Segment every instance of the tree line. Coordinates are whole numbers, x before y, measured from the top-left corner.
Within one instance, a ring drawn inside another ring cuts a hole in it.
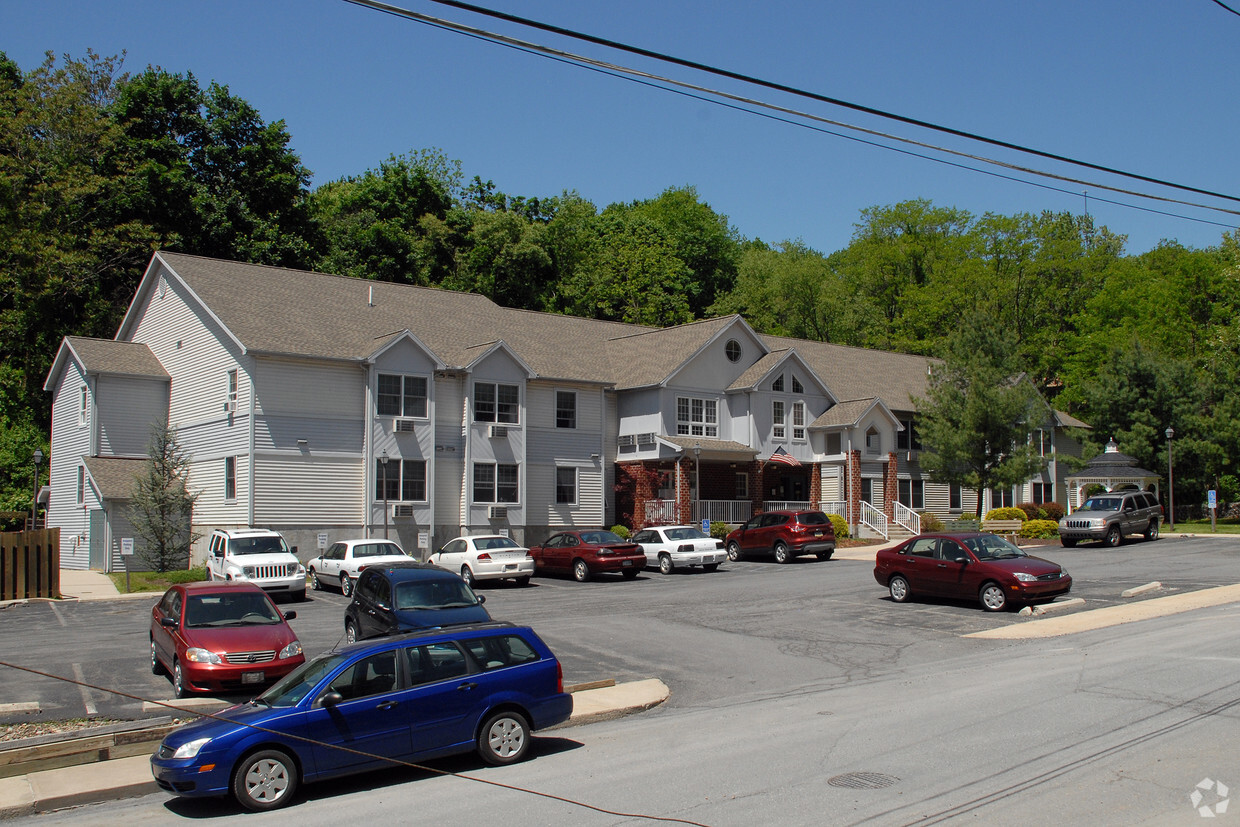
[[[1094,453],[1112,436],[1147,469],[1166,468],[1165,427],[1175,427],[1176,488],[1190,501],[1216,485],[1225,501],[1239,498],[1236,466],[1240,451],[1240,231],[1226,233],[1215,248],[1189,249],[1169,241],[1146,253],[1127,255],[1123,236],[1073,213],[980,215],[918,199],[862,210],[847,248],[824,254],[797,240],[747,239],[690,186],[673,186],[653,197],[599,207],[574,191],[547,196],[508,195],[436,149],[416,149],[352,176],[313,187],[282,120],[270,121],[223,85],[153,67],[128,75],[117,57],[48,58],[26,71],[0,54],[0,510],[28,508],[32,450],[47,451],[51,399],[41,388],[63,335],[113,337],[152,253],[158,249],[479,293],[510,307],[659,326],[738,312],[761,332],[944,357],[963,318],[978,319],[1004,339],[1002,369],[1026,377],[1053,404],[1094,426],[1081,436]]]

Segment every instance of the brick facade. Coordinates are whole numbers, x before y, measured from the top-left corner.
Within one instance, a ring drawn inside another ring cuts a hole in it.
[[[898,494],[898,480],[897,476],[898,466],[895,452],[889,452],[884,468],[884,476],[883,513],[890,519],[894,519],[894,504],[897,500]]]

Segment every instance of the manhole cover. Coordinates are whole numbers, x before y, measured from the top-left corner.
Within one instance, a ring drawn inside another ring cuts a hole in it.
[[[852,772],[835,776],[828,779],[828,784],[832,786],[857,789],[879,789],[888,787],[896,783],[899,779],[893,776],[874,772]]]

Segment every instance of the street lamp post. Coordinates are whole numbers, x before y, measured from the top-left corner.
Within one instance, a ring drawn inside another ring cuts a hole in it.
[[[34,465],[34,480],[30,528],[33,532],[37,527],[37,505],[39,489],[39,469],[44,456],[40,449],[36,448],[33,452],[32,457]]]
[[[386,481],[386,472],[389,458],[386,449],[381,453],[380,460],[382,481],[381,485],[383,493],[383,518],[384,538],[388,540],[388,491]]]
[[[1170,528],[1173,532],[1175,527],[1174,518],[1173,470],[1172,453],[1172,447],[1171,443],[1175,433],[1173,428],[1169,427],[1165,430],[1168,446],[1168,496]]]

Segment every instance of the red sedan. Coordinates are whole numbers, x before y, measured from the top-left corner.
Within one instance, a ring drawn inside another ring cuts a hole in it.
[[[1059,565],[1044,559],[1027,555],[1023,550],[993,534],[985,533],[963,534],[926,534],[915,536],[894,547],[877,551],[874,577],[878,583],[888,588],[893,602],[904,602],[916,594],[965,599],[977,599],[986,611],[1002,611],[1010,605],[1049,601],[1070,591],[1073,579]]]
[[[602,572],[619,572],[627,579],[634,579],[645,565],[645,555],[640,546],[606,530],[591,529],[566,531],[554,535],[540,545],[533,546],[528,550],[535,563],[535,573],[570,573],[579,583],[589,580],[592,575]]]
[[[304,662],[301,644],[286,621],[295,617],[295,612],[281,613],[268,594],[255,584],[243,581],[207,581],[174,585],[152,609],[150,628],[151,667],[154,674],[171,673],[175,697],[184,698],[196,691],[236,692],[272,682],[282,677]]]

